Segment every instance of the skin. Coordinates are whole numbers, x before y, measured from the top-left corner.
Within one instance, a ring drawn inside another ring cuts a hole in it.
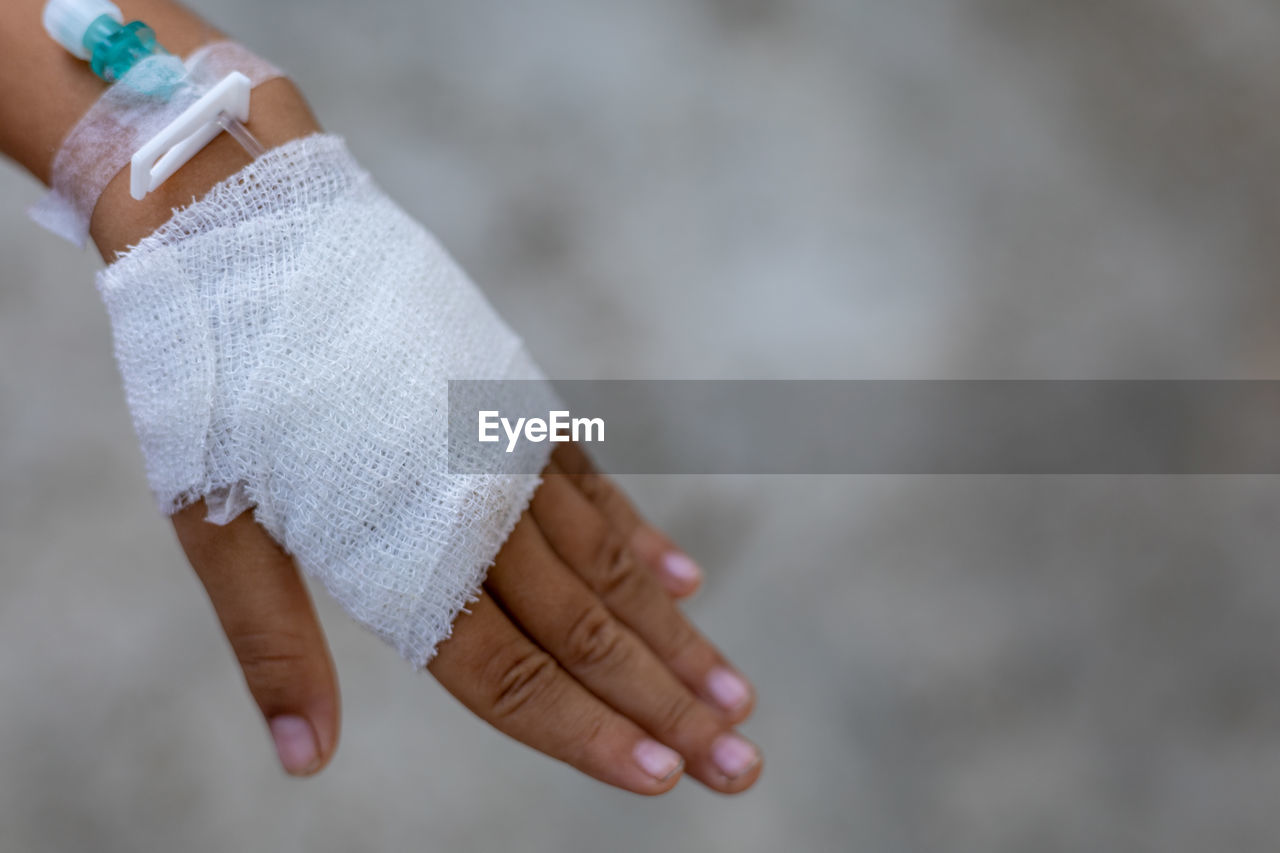
[[[697,568],[662,533],[642,519],[620,489],[596,471],[579,447],[559,446],[531,505],[496,558],[479,601],[459,618],[427,670],[477,716],[512,737],[606,783],[641,794],[664,794],[686,773],[717,792],[737,794],[754,784],[762,769],[758,750],[733,730],[754,708],[754,691],[682,615],[675,601],[694,593],[702,580]],[[224,527],[204,522],[205,506],[197,504],[172,517],[180,543],[210,599],[253,696],[268,723],[283,767],[296,776],[322,770],[337,748],[341,706],[334,667],[306,588],[294,561],[246,514]],[[105,88],[86,67],[47,38],[39,22],[44,0],[9,0],[0,22],[0,151],[46,182],[61,139]],[[138,203],[128,194],[127,171],[116,177],[95,209],[91,231],[97,247],[107,261],[161,225],[172,213],[248,163],[244,152],[225,134],[207,147],[160,190]],[[320,129],[296,86],[278,79],[255,89],[251,131],[270,148]],[[169,50],[184,56],[220,34],[196,16],[170,0],[121,0],[126,19],[148,21]]]

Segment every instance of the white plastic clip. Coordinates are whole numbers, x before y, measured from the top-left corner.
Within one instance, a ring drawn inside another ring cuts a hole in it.
[[[248,122],[250,110],[251,80],[241,72],[232,72],[134,154],[131,164],[131,195],[138,201],[159,187],[223,131],[219,116],[224,113],[240,122]]]

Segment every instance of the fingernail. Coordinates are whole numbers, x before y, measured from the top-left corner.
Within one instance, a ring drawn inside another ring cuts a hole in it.
[[[684,761],[678,753],[653,740],[646,739],[639,742],[633,752],[635,760],[646,773],[658,781],[665,781],[681,769]]]
[[[712,746],[712,759],[721,772],[730,779],[735,779],[752,769],[760,760],[759,752],[755,746],[736,734],[725,734],[716,739]]]
[[[285,770],[292,775],[304,775],[315,770],[319,762],[316,736],[309,722],[302,717],[291,715],[283,715],[271,719],[269,726],[277,751],[279,759]]]
[[[692,559],[680,552],[669,552],[664,556],[663,563],[664,569],[669,576],[683,583],[688,584],[699,582],[702,577],[702,571]]]
[[[715,700],[725,711],[736,711],[749,701],[751,694],[751,689],[745,680],[736,673],[726,667],[716,666],[710,672],[707,679],[708,690]]]

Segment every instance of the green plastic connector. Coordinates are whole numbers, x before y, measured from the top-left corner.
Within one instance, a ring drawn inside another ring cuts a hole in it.
[[[91,68],[96,75],[110,83],[116,82],[145,57],[167,53],[157,40],[154,31],[142,21],[136,21],[122,25],[105,13],[96,19],[86,31],[83,42],[85,50],[89,53]]]

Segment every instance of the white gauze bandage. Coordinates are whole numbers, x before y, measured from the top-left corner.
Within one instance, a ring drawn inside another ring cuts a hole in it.
[[[532,496],[538,478],[503,472],[541,469],[550,445],[525,443],[504,471],[480,475],[450,474],[447,456],[447,379],[537,378],[539,374],[518,339],[436,241],[378,188],[335,136],[316,135],[273,150],[184,210],[100,273],[97,281],[112,323],[116,354],[155,498],[167,514],[203,498],[211,521],[224,524],[252,505],[257,521],[360,622],[384,638],[416,666],[426,665],[460,609],[477,595],[484,574]]]

